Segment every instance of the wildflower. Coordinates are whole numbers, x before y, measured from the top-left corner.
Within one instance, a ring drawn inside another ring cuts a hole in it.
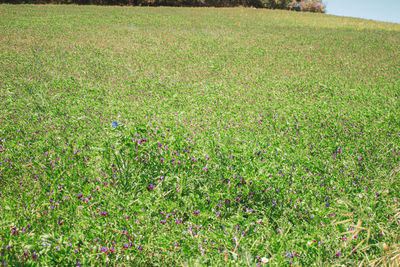
[[[269,259],[265,257],[263,257],[262,259],[261,257],[261,262],[264,264],[269,262]]]
[[[16,228],[17,227],[12,228],[11,231],[12,235],[18,235],[19,234]]]
[[[118,122],[116,121],[115,120],[112,124],[112,127],[115,128],[118,126]]]
[[[149,190],[153,190],[154,188],[155,187],[151,184],[148,186]]]
[[[196,215],[200,214],[200,211],[199,210],[195,210],[193,214]]]

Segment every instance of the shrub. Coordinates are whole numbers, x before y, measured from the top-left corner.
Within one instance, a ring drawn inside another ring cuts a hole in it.
[[[288,4],[288,8],[292,10],[303,11],[312,12],[325,13],[326,11],[325,6],[322,2],[321,0],[303,0],[301,1],[292,1],[292,2]]]

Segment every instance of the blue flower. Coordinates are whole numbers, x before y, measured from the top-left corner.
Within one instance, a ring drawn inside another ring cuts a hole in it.
[[[118,122],[116,121],[115,120],[112,124],[112,127],[115,128],[118,126]]]

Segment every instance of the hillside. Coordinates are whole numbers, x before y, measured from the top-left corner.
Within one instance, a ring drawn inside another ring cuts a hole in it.
[[[399,260],[400,248],[400,25],[318,14],[275,10],[240,8],[109,7],[63,5],[0,5],[0,166],[0,262],[13,266],[20,264],[50,266],[59,264],[84,266],[112,264],[123,265],[258,265],[286,266],[374,264]]]

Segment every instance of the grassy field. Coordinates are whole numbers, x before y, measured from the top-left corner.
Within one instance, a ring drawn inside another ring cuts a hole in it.
[[[120,265],[235,265],[310,266],[369,264],[400,261],[400,25],[316,14],[241,8],[178,8],[0,5],[0,265]]]

